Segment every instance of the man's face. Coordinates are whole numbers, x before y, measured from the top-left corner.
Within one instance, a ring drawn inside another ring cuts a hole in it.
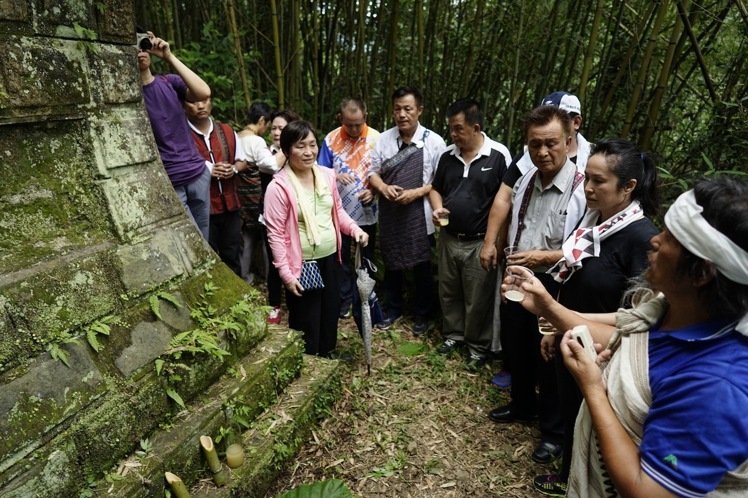
[[[353,138],[357,138],[362,134],[365,121],[365,117],[362,110],[357,107],[347,107],[342,111],[340,121],[341,121],[341,125],[349,136]]]
[[[206,119],[211,116],[212,106],[211,98],[210,97],[203,100],[193,102],[186,100],[184,102],[185,111],[189,121],[194,123]]]
[[[423,110],[422,106],[419,106],[414,96],[410,94],[393,100],[393,118],[401,134],[412,135],[417,128],[419,119]]]
[[[479,125],[475,124],[471,125],[466,122],[464,113],[461,112],[447,119],[451,141],[461,150],[473,147],[481,137]]]
[[[562,123],[558,119],[554,119],[549,123],[542,126],[531,126],[528,130],[528,151],[533,163],[538,169],[543,177],[548,178],[554,177],[561,169],[567,161],[567,156],[571,138],[565,132]]]

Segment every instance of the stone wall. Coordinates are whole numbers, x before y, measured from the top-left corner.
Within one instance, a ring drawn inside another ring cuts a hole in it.
[[[189,307],[210,305],[219,316],[249,290],[220,263],[186,217],[159,160],[142,101],[137,70],[132,6],[129,0],[0,0],[0,159],[0,435],[0,496],[76,496],[79,488],[113,464],[176,407],[165,393],[166,381],[154,373],[153,360],[165,352],[174,333],[192,328]],[[207,361],[182,388],[185,397],[194,395],[221,372],[221,366]],[[153,297],[165,292],[183,306],[160,300],[160,319],[153,311]],[[101,323],[110,328],[109,337],[95,332]],[[249,336],[239,350],[258,338]]]

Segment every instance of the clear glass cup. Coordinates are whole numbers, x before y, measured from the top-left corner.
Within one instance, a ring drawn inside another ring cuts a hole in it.
[[[515,265],[506,266],[504,284],[507,284],[507,289],[504,293],[504,297],[510,301],[521,302],[524,298],[524,292],[521,287],[523,283],[533,278],[534,272],[528,268]]]

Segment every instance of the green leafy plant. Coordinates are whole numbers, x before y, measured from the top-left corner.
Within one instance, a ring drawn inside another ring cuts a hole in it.
[[[68,367],[70,367],[69,358],[69,354],[63,347],[64,344],[80,344],[79,340],[66,331],[54,335],[51,342],[47,346],[47,350],[52,359],[60,361]]]
[[[276,496],[276,498],[354,498],[351,491],[340,479],[332,479],[328,480],[320,481],[310,484],[304,484],[289,491]]]
[[[149,296],[149,301],[150,309],[159,320],[163,320],[160,310],[160,300],[168,302],[176,308],[181,308],[182,306],[178,301],[175,296],[165,291],[159,291]]]

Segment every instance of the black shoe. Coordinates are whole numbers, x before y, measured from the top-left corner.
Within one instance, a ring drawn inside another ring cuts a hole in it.
[[[546,441],[541,441],[532,454],[531,459],[537,463],[544,464],[548,464],[554,461],[561,456],[563,446]]]
[[[421,318],[416,318],[413,328],[413,332],[414,336],[418,337],[423,335],[429,331],[431,327],[431,325],[429,321],[425,319]]]
[[[474,353],[470,353],[469,357],[466,363],[466,369],[476,371],[482,368],[486,363],[487,359]]]
[[[460,342],[450,339],[446,339],[441,345],[437,347],[436,351],[440,354],[446,355],[454,351],[460,347]]]
[[[348,306],[348,307],[341,309],[339,313],[339,318],[342,319],[347,319],[351,317],[352,315],[352,310],[351,306]]]
[[[398,315],[394,317],[386,317],[382,320],[373,325],[375,329],[376,328],[380,330],[386,330],[390,328],[394,324],[401,319],[401,315]]]
[[[534,415],[526,416],[521,415],[514,412],[510,404],[507,404],[499,407],[489,412],[489,419],[497,423],[529,422],[533,420],[536,417]]]

